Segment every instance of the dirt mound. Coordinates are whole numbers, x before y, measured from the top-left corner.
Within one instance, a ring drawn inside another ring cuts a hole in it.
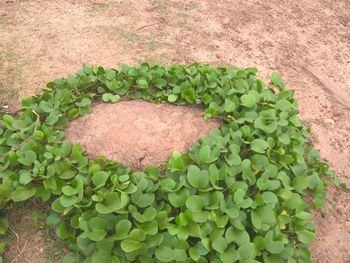
[[[101,103],[94,106],[91,114],[86,115],[71,122],[69,126],[66,130],[66,138],[72,142],[81,144],[86,150],[91,158],[94,158],[101,155],[136,169],[141,169],[149,165],[160,167],[168,160],[174,150],[186,152],[194,142],[201,138],[206,136],[212,128],[219,127],[220,121],[212,119],[206,120],[203,117],[203,109],[196,106],[177,106],[165,104],[155,104],[140,100],[134,100],[132,101],[125,101],[114,104]]]

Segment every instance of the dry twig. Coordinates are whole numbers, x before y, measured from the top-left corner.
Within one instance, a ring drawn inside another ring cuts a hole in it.
[[[16,262],[20,257],[24,259],[25,261],[30,263],[30,260],[23,254],[26,250],[26,247],[28,242],[27,240],[21,250],[19,247],[20,239],[20,238],[17,232],[10,226],[9,227],[10,231],[15,235],[16,239],[16,248],[18,253],[17,256],[10,262],[12,263]]]

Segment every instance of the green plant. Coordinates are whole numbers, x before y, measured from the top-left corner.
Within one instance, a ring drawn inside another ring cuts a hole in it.
[[[0,218],[0,238],[1,236],[0,245],[0,263],[3,262],[3,258],[2,256],[5,250],[6,242],[6,241],[2,239],[2,238],[6,233],[8,229],[9,225],[9,224],[8,220],[4,218]]]
[[[304,126],[297,116],[297,103],[293,96],[293,90],[285,89],[281,77],[275,73],[271,76],[272,86],[267,86],[255,77],[257,70],[253,68],[241,69],[233,67],[221,68],[195,64],[188,66],[173,65],[168,68],[145,63],[137,67],[121,66],[119,70],[85,66],[77,75],[49,82],[41,95],[23,99],[21,112],[18,116],[4,115],[0,123],[1,130],[0,151],[0,201],[3,206],[9,201],[22,202],[34,196],[50,203],[53,211],[47,218],[46,223],[56,227],[56,234],[69,244],[71,251],[64,258],[64,262],[284,262],[310,262],[309,242],[315,238],[315,226],[311,223],[310,203],[317,208],[323,205],[327,180],[323,176],[332,174],[327,163],[321,162],[319,153],[310,147],[308,141],[309,129]],[[119,164],[102,158],[89,160],[81,147],[65,140],[63,129],[70,120],[90,112],[92,101],[116,101],[125,98],[142,99],[159,103],[190,104],[203,103],[206,117],[219,117],[224,121],[219,129],[213,129],[208,136],[195,143],[188,153],[175,152],[167,164],[164,174],[154,167],[148,167],[143,171],[134,171]]]

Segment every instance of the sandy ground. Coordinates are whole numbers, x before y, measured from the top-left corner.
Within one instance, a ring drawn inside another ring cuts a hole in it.
[[[49,80],[75,72],[84,63],[116,67],[122,63],[137,64],[142,61],[165,64],[198,62],[218,65],[257,66],[260,70],[260,77],[265,78],[273,71],[280,71],[289,87],[294,88],[299,99],[302,119],[312,125],[313,141],[323,157],[330,162],[340,178],[350,184],[350,110],[350,0],[312,0],[288,1],[273,0],[267,1],[250,0],[234,1],[225,0],[209,1],[132,0],[116,1],[101,0],[95,1],[58,1],[0,0],[0,103],[14,110],[18,107],[20,98],[39,92]],[[314,217],[318,227],[318,237],[312,248],[314,262],[325,263],[350,263],[350,196],[332,187],[326,207]],[[36,260],[45,258],[45,252],[30,253]]]
[[[212,128],[217,128],[221,125],[219,119],[210,118],[206,121],[203,117],[203,107],[198,107],[178,106],[167,104],[156,104],[140,100],[131,100],[129,101],[122,101],[115,104],[109,103],[102,103],[94,106],[91,113],[74,120],[70,123],[65,132],[66,139],[74,143],[78,143],[83,146],[91,158],[102,156],[112,160],[118,161],[135,170],[142,170],[148,166],[154,166],[163,170],[165,164],[170,158],[174,150],[182,152],[187,152],[193,143],[206,136]]]

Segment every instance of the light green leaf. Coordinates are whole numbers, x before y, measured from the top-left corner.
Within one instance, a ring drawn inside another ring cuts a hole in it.
[[[261,153],[265,153],[265,151],[268,147],[268,143],[265,141],[261,139],[254,139],[250,144],[251,149],[256,152]]]
[[[141,246],[141,242],[136,240],[128,239],[126,239],[121,242],[121,249],[125,252],[129,253],[138,250]]]
[[[172,94],[168,95],[168,101],[171,102],[175,102],[177,100],[178,96],[175,94]]]
[[[105,93],[102,95],[102,99],[105,103],[106,102],[110,101],[113,95],[114,94],[109,93]]]
[[[115,237],[119,238],[123,238],[127,237],[128,234],[132,226],[131,222],[128,220],[124,219],[122,220],[121,220],[116,224],[115,229],[116,232]]]
[[[280,90],[284,90],[285,88],[285,86],[281,77],[277,72],[273,72],[270,78],[272,83],[278,87],[279,87]]]
[[[315,239],[316,236],[315,233],[308,230],[302,230],[300,231],[296,231],[297,236],[299,241],[301,241],[303,243],[307,244],[311,242],[311,241]]]
[[[198,154],[199,160],[204,163],[208,161],[209,159],[210,161],[211,151],[211,147],[209,145],[205,145],[201,147]]]
[[[193,165],[189,165],[188,168],[187,179],[190,184],[191,185],[196,188],[203,188],[209,185],[209,173],[205,170],[200,170],[197,166]]]
[[[276,103],[276,109],[283,111],[289,111],[291,109],[292,105],[289,101],[284,99],[285,100],[278,100]]]
[[[148,89],[149,85],[147,80],[144,78],[139,78],[137,81],[137,87],[141,89]]]
[[[104,185],[107,180],[109,176],[110,175],[106,172],[102,171],[99,171],[93,174],[95,175],[92,176],[92,180],[93,184],[97,187],[100,187]]]
[[[202,197],[197,195],[193,195],[189,197],[186,202],[186,207],[192,211],[192,212],[201,211],[202,209],[205,205],[205,199]]]
[[[225,239],[226,238],[220,237],[216,239],[212,242],[212,245],[213,249],[220,253],[222,253],[226,250],[227,246],[227,243]]]
[[[31,189],[24,187],[19,187],[12,193],[11,198],[14,202],[19,202],[24,201],[30,198],[36,193],[36,189],[34,188],[29,188]]]
[[[283,242],[279,241],[269,241],[271,242],[267,242],[266,247],[266,248],[270,253],[274,254],[278,254],[282,252],[284,248],[284,246]]]
[[[175,254],[171,248],[162,246],[156,249],[155,254],[157,259],[163,262],[169,262],[173,261],[176,255]]]
[[[240,99],[241,99],[242,105],[243,105],[250,108],[254,106],[256,103],[256,97],[252,94],[245,94],[243,95],[242,95]]]
[[[236,109],[236,105],[233,101],[229,99],[225,99],[224,108],[225,111],[229,113],[234,111]]]
[[[0,218],[0,235],[4,235],[6,232],[8,228],[9,224],[8,220],[4,218]],[[0,253],[1,255],[1,250]]]

